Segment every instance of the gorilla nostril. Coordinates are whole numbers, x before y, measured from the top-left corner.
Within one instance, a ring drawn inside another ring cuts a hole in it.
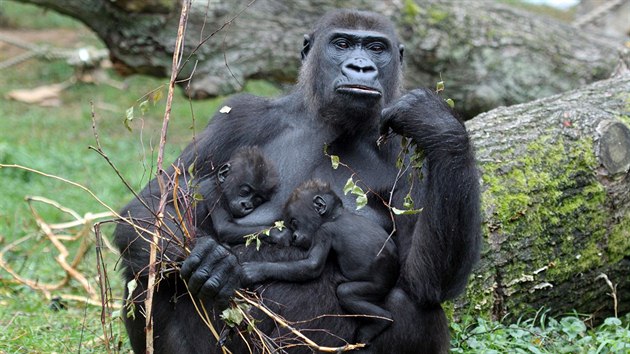
[[[346,66],[349,70],[350,69],[357,72],[362,72],[362,71],[361,67],[358,66],[354,64],[349,64]]]

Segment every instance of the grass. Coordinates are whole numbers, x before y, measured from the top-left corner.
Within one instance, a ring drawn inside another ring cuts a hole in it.
[[[96,116],[97,130],[103,148],[123,175],[138,190],[151,178],[155,157],[152,147],[157,146],[164,108],[164,99],[149,108],[143,116],[139,114],[138,104],[147,93],[165,84],[167,80],[138,76],[124,79],[125,89],[121,90],[106,85],[76,84],[61,93],[61,106],[46,107],[9,100],[5,96],[10,90],[30,88],[62,82],[73,76],[73,68],[63,61],[50,62],[31,60],[0,72],[3,84],[0,88],[0,163],[23,165],[76,182],[93,190],[102,201],[114,209],[120,209],[132,197],[105,160],[87,147],[96,145],[92,127],[92,104]],[[9,274],[0,269],[0,353],[41,353],[62,352],[105,353],[107,348],[102,341],[101,307],[63,299],[65,309],[56,312],[51,307],[54,303],[41,293],[15,282]],[[57,253],[40,231],[24,199],[28,196],[41,196],[53,199],[81,214],[105,211],[105,207],[82,190],[63,182],[18,169],[2,168],[0,174],[0,249],[20,238],[30,236],[29,240],[5,254],[5,259],[24,277],[42,282],[55,282],[64,275],[54,259]],[[623,352],[622,344],[630,342],[627,317],[621,322],[612,321],[594,330],[580,326],[585,316],[569,315],[570,320],[543,320],[538,316],[512,325],[470,317],[452,325],[452,350],[459,353],[501,353],[515,348],[517,352],[552,353],[561,351],[591,353]],[[83,45],[102,46],[93,34],[76,21],[35,7],[0,0],[0,11],[12,28],[24,30],[70,29],[78,35],[70,48]],[[178,92],[175,99],[168,139],[166,162],[175,158],[195,133],[201,130],[223,99],[190,102]],[[120,299],[123,287],[115,269],[117,256],[107,252],[105,260],[114,298]],[[96,286],[95,252],[91,249],[79,266],[80,271]],[[38,211],[46,222],[69,221],[68,216],[51,207],[38,204]],[[129,351],[120,321],[113,320],[114,343],[109,347]],[[268,84],[258,81],[247,84],[246,90],[267,94],[279,92]],[[69,285],[51,295],[85,295],[78,283],[72,280]],[[128,130],[123,122],[128,108],[134,106],[136,115]],[[0,61],[7,59],[6,52],[0,51]],[[111,226],[106,226],[103,233],[111,235]],[[123,82],[121,78],[110,72],[111,78]],[[70,250],[78,248],[75,243]]]
[[[94,109],[98,134],[103,148],[123,175],[136,190],[142,188],[152,176],[165,105],[165,98],[150,106],[143,116],[137,108],[144,95],[166,84],[168,80],[137,76],[123,79],[110,72],[111,78],[124,83],[126,89],[120,90],[104,84],[97,85],[77,83],[61,93],[61,106],[46,107],[10,100],[5,97],[13,89],[28,89],[62,82],[73,76],[74,69],[62,60],[49,62],[32,59],[0,72],[3,84],[0,89],[0,164],[15,164],[25,166],[78,183],[92,190],[105,203],[117,211],[130,200],[131,195],[102,157],[87,147],[96,145],[92,124],[92,109]],[[101,339],[100,307],[64,300],[66,310],[54,311],[50,309],[51,302],[41,293],[16,283],[8,273],[0,269],[0,353],[83,352],[106,352]],[[52,199],[82,215],[89,212],[101,212],[107,209],[84,191],[69,184],[19,169],[1,168],[0,177],[0,248],[27,235],[32,238],[5,254],[5,260],[24,277],[42,282],[57,282],[64,274],[55,261],[57,253],[40,231],[25,201],[25,196],[40,196]],[[63,38],[54,46],[73,48],[84,45],[103,47],[86,28],[72,19],[34,7],[0,0],[0,12],[8,21],[12,30],[60,29],[78,31],[79,43],[66,44]],[[202,130],[223,99],[189,102],[178,89],[173,104],[165,161],[172,161],[197,131]],[[117,256],[109,252],[105,258],[114,298],[121,298],[123,288],[115,268]],[[50,223],[69,221],[68,216],[49,206],[38,204],[37,209],[45,221]],[[96,288],[95,253],[91,250],[78,267]],[[251,82],[245,90],[271,94],[279,92],[267,83]],[[50,295],[55,296],[64,294],[85,295],[77,282],[71,281],[68,286]],[[125,125],[126,109],[136,106],[136,116],[129,124],[130,132]],[[114,321],[116,337],[123,340],[121,323]],[[0,62],[11,57],[7,52],[0,52]],[[103,235],[111,234],[112,226],[104,226]],[[76,242],[68,248],[71,252],[77,248]],[[124,343],[123,351],[129,347]]]

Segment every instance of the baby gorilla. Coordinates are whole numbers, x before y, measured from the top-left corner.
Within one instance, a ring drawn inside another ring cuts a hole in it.
[[[278,185],[278,176],[276,170],[257,147],[245,147],[239,149],[233,154],[228,162],[219,167],[216,177],[206,179],[199,184],[199,191],[204,199],[196,207],[196,218],[200,223],[200,227],[207,230],[214,229],[220,242],[230,244],[243,244],[245,240],[243,236],[260,232],[271,225],[258,225],[248,226],[235,224],[234,219],[246,216],[272,196]]]
[[[368,344],[379,334],[391,325],[391,313],[377,304],[383,300],[398,279],[398,260],[396,246],[385,230],[370,220],[344,209],[340,198],[330,189],[329,185],[317,180],[312,180],[304,183],[294,191],[285,205],[284,214],[285,223],[292,232],[292,244],[309,250],[306,259],[284,262],[252,262],[243,264],[244,276],[244,286],[269,280],[290,281],[307,281],[319,277],[324,269],[327,257],[331,249],[335,252],[340,270],[345,279],[337,288],[337,297],[343,309],[352,314],[365,315],[365,324],[359,327],[356,337],[356,341]]]

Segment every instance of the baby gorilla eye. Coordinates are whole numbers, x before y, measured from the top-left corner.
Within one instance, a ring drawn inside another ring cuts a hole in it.
[[[247,185],[242,185],[240,188],[239,192],[239,196],[244,197],[246,197],[250,195],[251,193],[251,187],[250,187]]]
[[[291,219],[289,226],[292,230],[297,230],[298,228],[298,221],[295,219]]]
[[[255,207],[257,207],[265,202],[265,201],[262,197],[258,196],[254,196],[252,200],[252,204],[253,203]]]

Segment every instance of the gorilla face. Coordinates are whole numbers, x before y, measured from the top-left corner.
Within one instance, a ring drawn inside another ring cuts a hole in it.
[[[379,74],[390,62],[392,57],[391,44],[388,39],[375,32],[365,31],[334,31],[331,35],[326,47],[326,56],[330,62],[330,66],[338,68],[336,72],[337,77],[332,83],[335,94],[350,95],[353,99],[378,100],[383,96],[383,85],[381,85]]]
[[[347,131],[353,131],[359,128],[359,124],[370,126],[385,105],[398,95],[399,88],[400,66],[403,48],[397,44],[397,38],[391,38],[385,33],[377,30],[353,29],[350,23],[349,28],[337,27],[314,33],[315,38],[306,35],[302,55],[305,59],[301,80],[310,83],[311,98],[323,119],[344,127]]]

